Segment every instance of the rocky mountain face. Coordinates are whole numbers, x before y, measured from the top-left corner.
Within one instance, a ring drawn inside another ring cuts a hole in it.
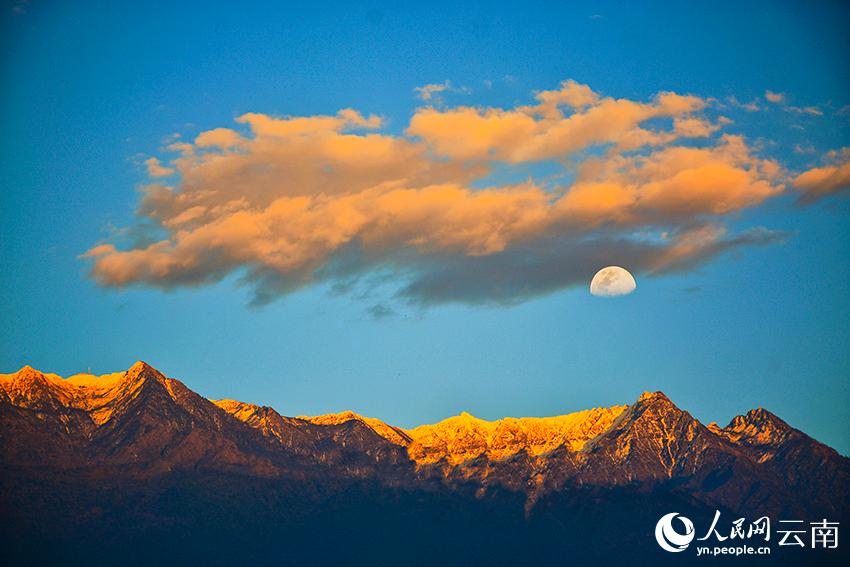
[[[644,394],[632,404],[545,418],[509,418],[488,422],[464,413],[432,425],[403,429],[350,412],[317,416],[285,417],[270,408],[229,400],[210,401],[141,361],[126,371],[103,376],[77,375],[66,379],[25,367],[13,374],[0,375],[0,507],[4,548],[14,559],[33,558],[33,541],[57,541],[58,547],[39,547],[49,561],[98,563],[74,545],[136,542],[152,560],[159,560],[148,538],[159,537],[162,549],[185,550],[187,541],[206,546],[212,541],[236,541],[258,550],[279,550],[288,560],[339,559],[341,552],[432,564],[436,539],[457,558],[474,558],[477,539],[505,538],[497,545],[487,544],[488,555],[507,560],[535,545],[542,556],[580,549],[589,518],[597,530],[641,518],[636,535],[653,528],[652,514],[684,509],[807,518],[846,518],[850,503],[850,461],[760,408],[735,418],[725,427],[702,424],[659,392]],[[396,537],[379,551],[367,544],[369,523],[383,538]],[[651,539],[634,537],[636,550],[656,554]],[[230,557],[225,549],[209,554],[210,561]],[[342,548],[320,544],[333,537]],[[417,541],[424,546],[419,556],[411,546]],[[592,558],[603,550],[583,550]]]

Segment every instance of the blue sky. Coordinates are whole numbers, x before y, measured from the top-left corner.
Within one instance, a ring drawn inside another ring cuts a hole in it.
[[[397,272],[385,283],[352,293],[339,293],[339,281],[318,280],[257,309],[239,268],[208,285],[102,287],[89,276],[93,261],[79,255],[115,236],[111,227],[138,227],[139,189],[149,181],[143,162],[153,155],[165,160],[162,147],[174,132],[185,141],[213,128],[241,128],[233,119],[250,112],[271,116],[329,116],[346,107],[385,119],[381,133],[401,137],[422,102],[414,88],[451,81],[436,106],[512,109],[534,103],[534,94],[572,79],[605,96],[645,102],[666,90],[711,101],[703,114],[711,121],[722,115],[734,122],[723,130],[744,137],[755,156],[780,162],[790,178],[825,163],[827,152],[850,146],[848,42],[846,5],[790,3],[657,3],[650,7],[613,4],[427,5],[401,8],[382,4],[325,6],[205,3],[169,7],[122,3],[30,3],[3,12],[0,159],[2,243],[0,370],[10,372],[25,364],[66,375],[81,371],[112,372],[144,359],[204,395],[267,404],[288,415],[353,410],[403,426],[435,421],[464,410],[483,418],[554,414],[633,401],[642,391],[659,389],[704,422],[726,420],[760,405],[848,455],[850,391],[850,227],[846,195],[838,193],[801,207],[793,188],[722,217],[730,236],[758,226],[784,235],[781,243],[739,247],[673,274],[639,273],[637,293],[608,301],[592,297],[583,285],[570,285],[505,304],[436,303],[424,308],[395,298]],[[479,186],[547,177],[559,164],[542,162],[495,168]],[[376,319],[369,308],[388,304],[393,314]],[[782,103],[768,102],[765,92],[783,93]],[[755,101],[759,111],[742,108]]]

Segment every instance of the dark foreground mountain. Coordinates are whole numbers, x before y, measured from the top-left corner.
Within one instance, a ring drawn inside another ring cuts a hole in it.
[[[525,564],[607,560],[675,564],[708,561],[693,552],[669,554],[657,545],[653,532],[660,516],[677,511],[705,530],[717,510],[727,527],[738,517],[783,519],[846,521],[850,507],[850,461],[761,408],[734,418],[726,428],[701,424],[659,392],[643,394],[633,405],[594,409],[551,418],[511,418],[490,422],[465,414],[409,431],[349,412],[313,417],[285,417],[271,409],[230,400],[209,401],[142,362],[124,372],[103,376],[78,375],[65,379],[28,368],[0,377],[0,557],[4,564],[161,564],[259,562],[275,564]],[[846,545],[830,551],[774,547],[764,564],[811,564],[846,560]],[[735,557],[736,564],[752,563],[757,557]]]

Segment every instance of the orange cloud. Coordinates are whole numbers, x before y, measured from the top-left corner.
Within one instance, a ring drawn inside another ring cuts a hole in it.
[[[827,154],[826,159],[834,163],[810,169],[797,176],[793,181],[793,185],[801,194],[801,203],[808,204],[816,201],[828,195],[836,193],[850,189],[850,148],[845,148]]]
[[[464,107],[446,110],[430,108],[420,109],[412,118],[407,134],[419,138],[437,154],[456,160],[495,160],[516,163],[561,158],[592,147],[613,144],[624,150],[634,150],[642,147],[669,143],[682,136],[693,136],[696,131],[656,130],[642,128],[643,123],[656,118],[686,118],[705,107],[706,102],[697,97],[661,92],[650,104],[623,99],[601,98],[585,85],[567,81],[558,91],[544,91],[535,95],[540,104],[508,110]]]
[[[574,81],[565,81],[558,89],[536,93],[535,104],[511,108],[418,108],[403,136],[380,132],[384,120],[346,108],[333,115],[282,118],[252,112],[236,118],[236,128],[215,128],[168,147],[176,155],[164,166],[156,157],[156,167],[169,170],[174,182],[144,185],[138,214],[161,230],[160,241],[125,246],[103,243],[84,254],[92,263],[92,276],[104,286],[150,285],[164,288],[215,282],[238,270],[254,287],[256,301],[264,302],[311,283],[361,277],[373,271],[391,271],[403,284],[397,293],[418,303],[457,301],[508,303],[582,282],[601,263],[617,263],[638,272],[663,272],[705,261],[729,247],[775,241],[776,234],[765,232],[729,237],[721,225],[722,216],[757,205],[782,191],[783,170],[776,162],[755,156],[741,136],[714,135],[726,123],[710,121],[703,112],[708,102],[695,96],[660,93],[647,102],[605,97]],[[518,184],[499,183],[493,172],[547,160],[571,173],[569,184],[553,187],[533,178]],[[163,177],[149,165],[151,178]]]
[[[769,90],[765,92],[765,99],[771,103],[781,105],[782,109],[788,112],[793,112],[799,114],[806,114],[816,116],[823,116],[823,111],[815,106],[809,106],[801,107],[788,104],[788,97],[783,93],[777,93]]]
[[[765,92],[765,97],[769,102],[774,103],[780,103],[785,101],[785,95],[782,93],[777,93],[769,90]]]
[[[611,158],[589,160],[580,167],[578,178],[560,204],[568,212],[597,223],[614,221],[651,224],[654,218],[661,222],[676,218],[685,219],[708,215],[722,215],[756,205],[782,191],[783,187],[779,182],[782,168],[774,161],[753,157],[741,137],[725,135],[715,147],[699,148],[675,146],[662,149],[645,156],[616,156]]]
[[[144,161],[147,168],[148,174],[149,176],[154,178],[167,177],[174,174],[175,170],[172,168],[163,166],[158,158],[152,157]]]
[[[196,137],[195,142],[195,146],[201,148],[216,148],[227,149],[240,146],[244,143],[244,139],[234,130],[227,128],[215,128],[215,129],[203,132]]]

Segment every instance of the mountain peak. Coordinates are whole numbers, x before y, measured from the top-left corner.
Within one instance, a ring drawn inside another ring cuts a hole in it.
[[[744,415],[739,415],[732,419],[726,429],[735,428],[740,428],[748,426],[753,426],[759,428],[769,428],[784,431],[792,429],[788,424],[771,412],[763,408],[759,407],[751,410]]]
[[[747,420],[754,423],[764,423],[768,422],[790,428],[786,423],[770,411],[760,407],[755,409],[750,410],[746,415]]]
[[[124,374],[124,379],[132,383],[147,383],[151,380],[161,383],[170,389],[172,386],[171,382],[178,382],[175,380],[169,379],[161,372],[152,366],[140,360],[133,364]]]
[[[722,431],[726,437],[737,442],[745,442],[751,445],[761,445],[776,444],[782,441],[790,432],[794,431],[792,427],[771,412],[761,407],[749,411],[746,415],[739,415],[733,418],[730,422]]]
[[[130,372],[138,373],[145,372],[153,372],[159,374],[159,371],[147,363],[141,360],[137,360],[128,370],[128,374]]]
[[[474,422],[483,421],[470,413],[466,411],[462,411],[456,418],[466,421],[470,421]]]
[[[61,380],[57,375],[45,374],[26,364],[14,374],[0,374],[0,400],[9,402],[17,406],[42,409],[47,408],[60,408],[68,402],[67,397],[61,390]]]
[[[351,410],[345,410],[338,413],[337,416],[342,419],[363,419],[363,416],[361,416],[355,412]]]
[[[663,400],[670,401],[668,397],[664,393],[660,391],[651,392],[649,391],[644,391],[638,399],[638,402],[642,401]]]
[[[40,381],[47,381],[48,375],[28,365],[24,365],[15,373],[3,376],[11,377],[25,382]]]

